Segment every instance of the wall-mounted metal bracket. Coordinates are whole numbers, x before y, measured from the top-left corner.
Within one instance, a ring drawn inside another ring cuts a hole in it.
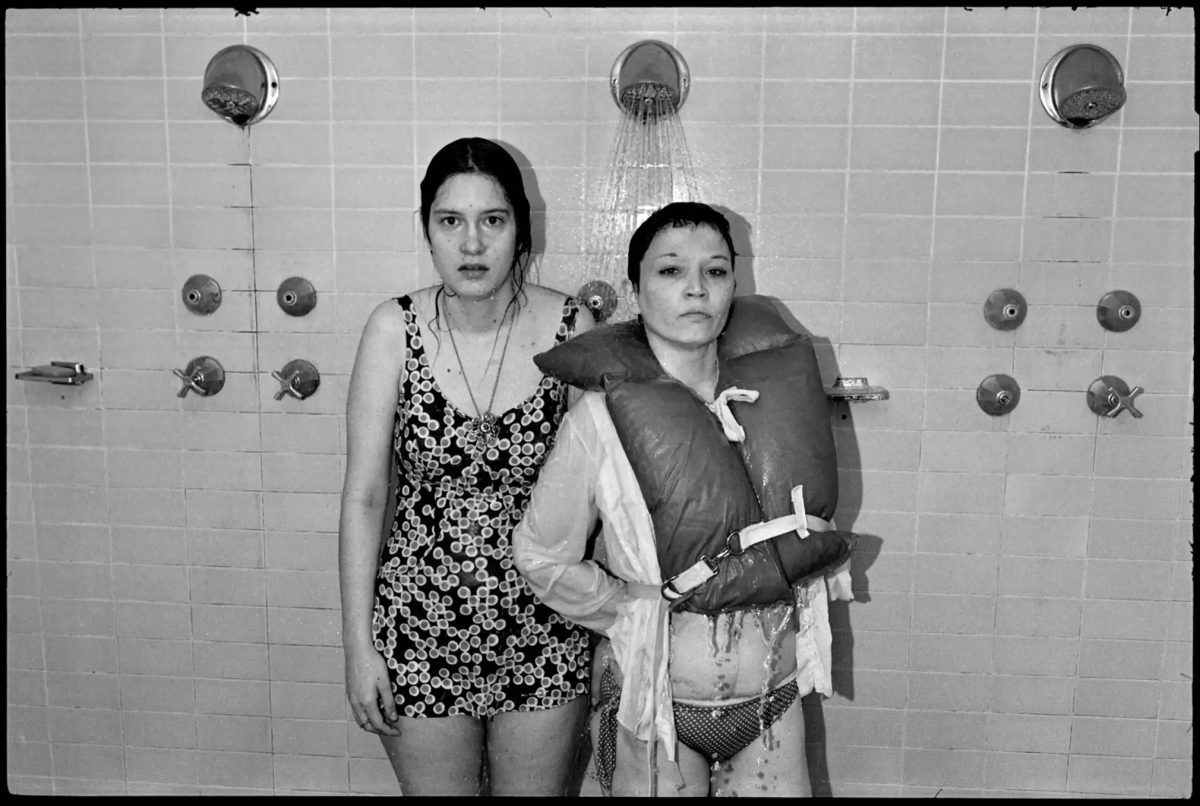
[[[17,380],[46,382],[63,385],[80,385],[89,381],[95,376],[87,371],[82,363],[54,361],[50,364],[38,366],[26,371],[20,372],[15,375]]]
[[[826,397],[831,400],[859,401],[876,400],[886,400],[890,396],[888,390],[882,387],[869,385],[867,377],[838,377],[833,385],[825,388]]]

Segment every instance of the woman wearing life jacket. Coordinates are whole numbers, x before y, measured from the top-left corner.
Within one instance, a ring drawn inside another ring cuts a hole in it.
[[[514,559],[537,597],[558,613],[603,635],[594,659],[591,778],[609,795],[810,795],[800,697],[814,690],[831,694],[828,598],[851,598],[848,567],[853,538],[831,524],[837,496],[836,459],[825,396],[810,340],[792,329],[762,297],[735,298],[734,249],[727,219],[708,205],[679,201],[654,212],[632,236],[627,263],[638,319],[599,327],[534,358],[543,371],[587,391],[566,416],[513,539]]]

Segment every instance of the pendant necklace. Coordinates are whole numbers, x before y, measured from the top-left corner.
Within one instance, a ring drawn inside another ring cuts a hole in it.
[[[452,324],[447,328],[454,352],[476,415],[468,424],[469,434],[478,449],[491,446],[499,434],[498,420],[492,410],[509,342],[511,338],[516,316],[514,315],[509,327],[490,397],[486,410],[481,411],[475,398],[454,337]],[[494,354],[500,330],[503,325],[503,319],[507,317],[507,311],[497,328],[488,364]],[[449,319],[449,306],[446,313]],[[485,365],[484,379],[487,374]]]

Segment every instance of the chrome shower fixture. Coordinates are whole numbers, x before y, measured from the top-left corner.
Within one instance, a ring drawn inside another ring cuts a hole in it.
[[[1094,126],[1118,110],[1126,101],[1122,69],[1115,57],[1102,47],[1088,44],[1076,44],[1059,51],[1047,64],[1043,71],[1039,85],[1041,102],[1049,116],[1064,127],[1077,129]]]
[[[610,89],[615,102],[624,112],[643,118],[658,118],[674,113],[683,105],[688,93],[690,82],[690,73],[683,57],[673,46],[658,40],[641,40],[623,50],[614,63],[610,76]]]
[[[278,99],[279,83],[277,71],[269,58],[256,48],[244,45],[235,45],[220,50],[210,61],[205,72],[201,100],[216,114],[243,128],[261,120],[268,115]]]

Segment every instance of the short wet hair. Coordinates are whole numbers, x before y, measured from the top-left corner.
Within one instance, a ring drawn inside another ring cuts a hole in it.
[[[713,228],[722,236],[729,250],[731,264],[736,256],[729,223],[725,216],[710,206],[701,202],[684,201],[670,203],[653,212],[634,232],[629,244],[627,274],[635,290],[640,284],[640,264],[655,236],[667,228],[705,226]]]

